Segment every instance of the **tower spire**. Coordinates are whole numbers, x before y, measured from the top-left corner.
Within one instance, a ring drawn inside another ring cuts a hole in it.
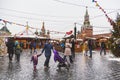
[[[41,32],[42,30],[42,35],[45,35],[45,31],[44,22],[42,23],[42,27]]]
[[[86,5],[86,12],[85,16],[89,16],[88,13],[88,8],[87,10],[88,7]]]
[[[84,18],[84,23],[85,27],[91,26],[90,25],[89,16],[88,11],[87,7],[88,8],[86,5],[86,12]]]

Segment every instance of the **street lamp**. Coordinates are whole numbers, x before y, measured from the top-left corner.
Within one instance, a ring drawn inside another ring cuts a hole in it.
[[[76,23],[73,24],[75,24],[74,31],[74,38],[76,41],[76,29],[77,31],[76,27]]]

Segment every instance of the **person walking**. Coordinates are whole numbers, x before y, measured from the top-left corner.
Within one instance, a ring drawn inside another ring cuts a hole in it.
[[[38,52],[36,50],[37,44],[35,39],[33,43],[34,52]]]
[[[39,49],[43,48],[42,47],[42,42],[40,40],[39,45]]]
[[[30,41],[29,47],[30,51],[31,55],[32,53],[33,44],[32,41]]]
[[[65,45],[66,44],[62,41],[60,45],[62,49],[63,54],[64,53]]]
[[[93,43],[91,39],[89,39],[88,42],[88,47],[90,55],[89,57],[92,58],[92,47]]]
[[[38,70],[37,69],[36,66],[37,68],[38,61],[38,57],[42,54],[37,54],[35,51],[31,58],[31,62],[33,62],[34,71]]]
[[[14,42],[13,38],[9,38],[7,43],[6,43],[8,55],[9,55],[9,60],[11,63],[14,53]]]
[[[17,40],[16,42],[15,49],[16,59],[18,63],[20,61],[20,57],[21,51],[22,50],[20,46],[20,44]]]
[[[87,51],[88,53],[88,44],[86,40],[83,44],[83,54],[86,56],[88,56]]]
[[[104,51],[104,55],[106,55],[106,47],[105,42],[102,41],[100,47],[101,47],[100,54],[101,55],[102,55],[102,51]]]
[[[67,39],[65,45],[64,60],[66,59],[68,62],[70,66],[70,63],[73,63],[71,52],[71,48],[72,46],[69,40],[70,39]]]
[[[20,41],[21,52],[22,52],[24,47],[24,43]]]
[[[71,45],[71,50],[72,58],[75,58],[75,42],[73,37],[71,40],[72,47]]]
[[[51,53],[52,51],[50,50],[53,50],[53,46],[54,45],[50,44],[50,40],[47,40],[45,44],[43,49],[42,50],[41,54],[43,54],[44,50],[45,52],[45,57],[46,59],[44,63],[44,69],[49,68],[51,68],[49,66],[50,56],[51,58]]]

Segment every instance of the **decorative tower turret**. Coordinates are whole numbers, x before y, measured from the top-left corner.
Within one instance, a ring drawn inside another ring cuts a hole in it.
[[[93,35],[93,28],[90,24],[88,10],[86,6],[86,12],[84,18],[84,22],[81,28],[81,37],[82,39],[88,37],[92,37]]]
[[[90,27],[90,25],[89,16],[88,11],[86,6],[86,13],[84,17],[84,26],[85,28]]]
[[[45,34],[45,30],[44,23],[43,21],[41,32],[42,32],[42,36],[46,35]]]

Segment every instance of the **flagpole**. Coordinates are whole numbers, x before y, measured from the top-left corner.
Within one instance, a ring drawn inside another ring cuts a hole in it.
[[[28,21],[25,23],[27,24],[26,27],[26,32],[28,36]]]

